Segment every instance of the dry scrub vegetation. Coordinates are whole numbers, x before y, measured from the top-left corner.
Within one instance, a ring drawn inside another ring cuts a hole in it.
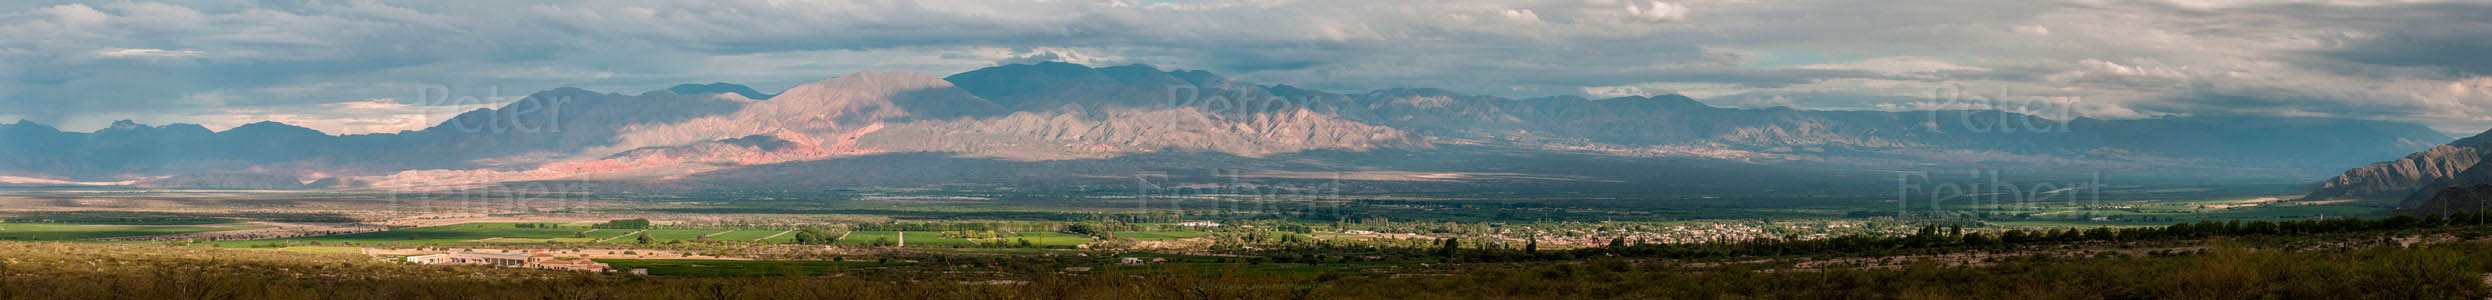
[[[1579,262],[1475,264],[1448,267],[1425,274],[1262,274],[1171,269],[1158,272],[1094,273],[1029,272],[999,279],[949,279],[923,274],[865,272],[830,276],[777,276],[714,278],[676,278],[453,266],[423,266],[397,263],[359,255],[322,255],[190,247],[0,242],[0,298],[21,299],[814,299],[835,298],[900,299],[1103,299],[1514,298],[1615,298],[1670,299],[1738,297],[1799,298],[2048,299],[2160,298],[2171,299],[2327,298],[2332,299],[2478,299],[2491,294],[2482,279],[2492,265],[2492,242],[2459,242],[2414,248],[2376,247],[2364,249],[2298,252],[2252,249],[2219,242],[2200,252],[2148,257],[2050,258],[2010,260],[1979,267],[1944,267],[1928,264],[1891,268],[1794,270],[1734,264],[1697,267],[1666,260],[1599,259]]]

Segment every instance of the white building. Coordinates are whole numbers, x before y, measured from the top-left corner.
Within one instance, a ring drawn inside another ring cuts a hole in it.
[[[406,261],[417,264],[438,265],[444,264],[457,265],[485,265],[507,267],[521,267],[576,271],[601,272],[611,271],[608,265],[584,258],[564,258],[545,253],[521,254],[506,254],[462,252],[454,253],[412,256],[407,257]]]
[[[405,258],[409,262],[420,264],[448,264],[471,265],[487,265],[511,267],[524,266],[529,263],[529,256],[522,254],[502,254],[467,252],[413,256]]]
[[[1194,221],[1190,222],[1177,223],[1177,225],[1181,226],[1192,227],[1219,227],[1223,225],[1223,224],[1217,222],[1205,221]]]

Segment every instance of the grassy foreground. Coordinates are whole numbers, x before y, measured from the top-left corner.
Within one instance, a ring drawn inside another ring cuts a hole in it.
[[[1610,298],[1677,299],[1702,298],[2146,299],[2479,299],[2489,295],[2484,274],[2492,269],[2492,242],[2454,242],[2414,248],[2374,247],[2349,250],[2287,251],[2245,248],[2217,241],[2201,251],[2167,255],[2078,258],[2011,258],[1970,268],[1922,264],[1880,268],[1785,269],[1775,265],[1697,264],[1665,260],[1601,259],[1569,262],[1412,267],[1386,274],[1245,275],[1178,269],[1195,267],[1176,264],[1161,272],[1073,273],[1049,272],[996,274],[983,277],[925,273],[865,272],[832,276],[650,277],[475,267],[407,265],[358,255],[295,253],[167,246],[0,242],[0,299],[850,299],[985,298],[989,299],[1076,298],[1090,299],[1525,298]]]

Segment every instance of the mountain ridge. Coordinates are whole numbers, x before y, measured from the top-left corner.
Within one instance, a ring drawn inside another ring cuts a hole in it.
[[[2461,174],[2471,172],[2482,163],[2487,155],[2492,155],[2492,130],[2481,134],[2460,139],[2390,161],[2380,162],[2349,169],[2340,175],[2319,183],[2304,199],[2320,200],[2342,198],[2393,197],[2403,199],[2400,206],[2411,207],[2418,204],[2420,198],[2428,198],[2447,185],[2442,182],[2460,178]]]
[[[279,123],[255,124],[233,136],[199,135],[188,127],[145,136],[134,121],[91,133],[69,133],[24,121],[0,129],[0,175],[119,179],[207,173],[244,166],[312,181],[365,176],[361,181],[316,186],[424,185],[429,180],[467,176],[492,180],[547,180],[581,178],[659,180],[746,167],[894,153],[936,153],[1011,161],[1097,160],[1150,153],[1199,152],[1254,159],[1311,151],[1494,151],[1516,155],[1568,153],[1647,159],[1713,159],[1744,163],[1863,169],[2036,165],[2045,171],[2189,169],[2219,174],[2280,170],[2287,176],[2372,162],[2364,157],[2410,152],[2445,137],[2413,123],[2281,117],[2189,117],[2133,120],[2051,119],[1998,111],[1813,111],[1784,108],[1725,108],[1675,94],[1594,99],[1571,96],[1513,99],[1428,88],[1381,89],[1362,93],[1341,93],[1238,81],[1200,70],[1160,70],[1143,64],[1099,68],[1063,63],[996,66],[943,77],[907,72],[862,72],[823,79],[757,101],[734,87],[709,85],[626,95],[567,88],[542,91],[499,108],[473,110],[425,129],[390,134],[330,135]],[[150,144],[283,144],[290,149],[188,154],[144,160],[87,162],[60,158],[136,156]],[[1985,132],[1979,124],[2036,120],[2055,122],[2057,131]],[[1392,165],[1374,156],[1332,165]],[[647,176],[584,175],[623,170]],[[1571,178],[1568,174],[1537,174],[1524,177]],[[2323,139],[2348,142],[2308,146]]]
[[[753,100],[766,100],[777,95],[775,94],[763,93],[747,86],[722,82],[716,82],[705,84],[681,84],[661,90],[668,92],[681,95],[724,94],[732,94]]]

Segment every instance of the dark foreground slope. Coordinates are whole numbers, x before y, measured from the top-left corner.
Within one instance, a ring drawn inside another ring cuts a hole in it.
[[[2492,185],[2473,185],[2459,186],[2442,189],[2428,196],[2416,195],[2425,198],[2411,206],[2401,208],[2397,212],[2409,214],[2424,214],[2462,212],[2476,212],[2492,209]]]
[[[773,276],[694,278],[578,273],[466,266],[419,266],[357,255],[323,255],[187,247],[1,242],[0,299],[1413,299],[1613,298],[1628,299],[1795,298],[1816,299],[1902,298],[1953,299],[2478,299],[2492,294],[2482,275],[2492,269],[2492,242],[2479,241],[2302,250],[2251,248],[2227,240],[2191,247],[2143,252],[2057,250],[1993,252],[1971,251],[1925,256],[1962,259],[1869,267],[1830,264],[1802,267],[1792,264],[1601,258],[1551,262],[1406,265],[1370,272],[1276,273],[1248,264],[1164,266],[1144,273],[1063,272],[1053,268],[1016,268],[997,264],[927,266],[916,269],[859,268],[833,276]],[[1917,257],[1870,257],[1848,261],[1912,260]]]

